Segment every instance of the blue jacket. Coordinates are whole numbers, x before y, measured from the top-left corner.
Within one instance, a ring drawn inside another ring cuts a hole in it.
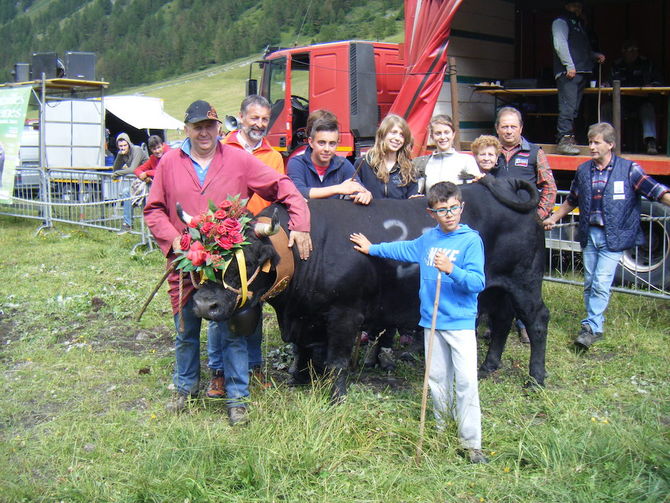
[[[613,167],[604,190],[602,203],[603,207],[604,230],[606,239],[607,247],[610,251],[622,251],[644,243],[644,238],[640,225],[640,197],[636,192],[630,181],[629,173],[633,162],[614,155],[613,162]],[[579,236],[582,249],[586,246],[588,238],[590,208],[592,200],[592,183],[591,179],[592,161],[587,161],[579,166],[575,177],[575,181],[578,194],[578,205],[580,209]]]
[[[389,174],[389,181],[386,183],[382,182],[376,175],[365,158],[359,158],[356,162],[356,166],[360,165],[359,174],[362,185],[371,192],[374,199],[406,199],[418,193],[418,183],[414,180],[406,185],[401,185],[400,168],[397,163]]]
[[[501,153],[498,158],[496,165],[492,171],[492,175],[497,178],[517,178],[525,180],[537,186],[537,157],[540,147],[522,137],[521,139],[520,150],[515,153],[507,163],[505,155]]]
[[[321,188],[339,184],[350,178],[354,175],[354,168],[348,160],[342,157],[335,155],[331,160],[323,179],[321,180],[311,160],[312,149],[308,146],[304,153],[289,160],[287,167],[287,174],[294,183],[302,195],[309,200],[309,192],[311,188]],[[343,198],[343,196],[339,195],[331,198]],[[358,177],[354,178],[359,181]]]
[[[441,273],[442,281],[436,326],[437,330],[474,330],[477,313],[477,295],[485,288],[484,264],[485,266],[483,243],[478,232],[463,223],[454,232],[444,233],[439,226],[434,227],[415,240],[384,243],[370,246],[369,255],[407,262],[419,263],[420,269],[420,287],[419,291],[421,319],[419,325],[425,328],[431,328],[437,280],[437,270],[433,265],[433,259],[436,252],[440,250],[445,251],[455,265],[451,274]]]

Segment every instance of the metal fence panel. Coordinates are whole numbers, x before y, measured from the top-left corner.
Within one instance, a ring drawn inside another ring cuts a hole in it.
[[[642,206],[641,225],[645,239],[645,244],[624,252],[621,262],[616,272],[613,290],[628,293],[670,299],[670,212],[666,206],[643,199]],[[545,279],[579,285],[583,285],[583,269],[581,255],[581,247],[577,239],[577,225],[579,217],[578,211],[564,218],[555,228],[546,232],[547,264]],[[568,195],[568,191],[559,191],[557,202],[559,206]]]

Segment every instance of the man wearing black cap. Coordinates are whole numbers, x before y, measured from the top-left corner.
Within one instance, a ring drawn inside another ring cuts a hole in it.
[[[240,194],[240,198],[247,198],[256,193],[267,200],[284,204],[289,214],[289,246],[296,244],[301,259],[308,259],[311,249],[309,210],[304,199],[287,176],[278,173],[244,151],[221,143],[218,139],[220,121],[214,108],[207,102],[199,100],[188,106],[185,117],[185,132],[187,137],[180,148],[171,150],[162,157],[144,211],[146,222],[161,249],[170,263],[176,258],[175,251],[180,250],[180,237],[185,226],[177,214],[176,203],[180,203],[187,214],[198,215],[207,210],[209,199],[218,204],[229,196]],[[178,271],[174,271],[168,276],[169,290],[177,333],[175,345],[176,363],[173,380],[177,393],[176,399],[167,406],[170,411],[181,411],[186,407],[188,399],[198,394],[200,373],[199,357],[201,320],[193,312],[193,286],[188,275],[183,277],[181,289]],[[229,420],[232,425],[246,421],[245,399],[249,394],[248,352],[245,338],[232,333],[227,322],[210,322],[208,328],[209,333],[215,332],[222,342],[225,380]],[[184,327],[180,331],[180,309]]]
[[[574,121],[578,114],[584,88],[593,70],[593,62],[604,63],[605,56],[592,50],[588,35],[582,20],[583,1],[568,0],[564,2],[566,12],[552,22],[552,32],[554,52],[554,71],[558,92],[557,153],[567,155],[577,155],[580,151],[576,144],[574,133]]]

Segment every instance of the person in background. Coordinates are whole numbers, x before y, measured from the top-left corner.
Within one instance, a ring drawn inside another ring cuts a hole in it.
[[[287,168],[287,173],[305,199],[336,198],[350,198],[354,203],[366,205],[372,201],[372,194],[362,185],[351,163],[346,159],[335,154],[339,140],[339,126],[337,122],[327,118],[316,119],[312,126],[308,140],[309,146],[304,153],[289,160]]]
[[[478,390],[477,365],[477,346],[475,334],[475,322],[477,314],[477,296],[485,287],[483,242],[477,231],[460,222],[465,207],[459,188],[449,181],[433,184],[428,193],[428,212],[438,224],[413,241],[399,241],[374,245],[361,233],[353,233],[350,237],[356,251],[373,256],[420,264],[420,324],[424,329],[424,344],[427,357],[435,299],[439,295],[432,356],[429,368],[429,382],[437,426],[440,431],[444,430],[448,418],[456,419],[460,444],[467,450],[471,464],[489,462],[481,450],[481,414]],[[441,290],[437,295],[437,273],[441,278]],[[454,386],[457,394],[454,404]]]
[[[435,144],[436,149],[432,154],[418,157],[413,162],[419,178],[419,192],[425,195],[434,183],[449,181],[457,185],[472,181],[480,175],[479,171],[474,160],[470,155],[457,152],[453,146],[455,131],[452,119],[446,115],[437,115],[431,118],[428,128],[430,137]]]
[[[621,57],[614,62],[611,70],[610,81],[619,80],[622,87],[661,86],[661,76],[649,59],[640,55],[637,43],[631,40],[627,40],[622,44]],[[624,116],[633,115],[639,119],[642,127],[642,136],[646,155],[658,155],[657,141],[656,118],[653,103],[645,96],[621,96],[621,103]],[[604,107],[604,116],[608,118],[612,116],[611,102]]]
[[[117,179],[133,172],[143,163],[149,160],[147,153],[139,146],[134,145],[127,134],[123,132],[118,135],[116,140],[118,151],[112,167],[112,179]],[[125,233],[132,230],[133,207],[130,195],[130,182],[128,182],[127,187],[123,187],[120,193],[120,197],[123,198],[123,222],[119,233]],[[126,180],[120,183],[126,183]]]
[[[267,99],[259,95],[249,95],[242,101],[239,114],[238,130],[230,132],[224,139],[223,143],[247,152],[281,175],[285,174],[284,163],[281,154],[274,150],[265,138],[270,118],[271,106]],[[225,381],[223,367],[222,339],[215,332],[208,340],[208,365],[211,371],[211,379],[206,394],[207,398],[225,398]],[[249,369],[252,374],[252,379],[264,386],[267,383],[262,371],[262,336],[263,320],[262,315],[254,332],[246,338],[249,361]],[[247,209],[255,215],[271,204],[255,193],[247,202]]]
[[[480,171],[481,175],[491,174],[496,165],[501,152],[502,152],[502,146],[499,140],[495,136],[489,135],[480,135],[471,143],[471,149],[473,156]]]
[[[161,137],[157,135],[153,135],[148,138],[147,143],[148,148],[151,153],[148,160],[136,168],[134,171],[135,176],[149,185],[155,176],[155,171],[162,156],[170,150],[170,146],[166,143],[164,143]]]
[[[174,149],[165,155],[156,174],[144,211],[145,221],[170,265],[181,249],[182,233],[186,227],[178,215],[176,203],[180,203],[186,213],[197,216],[208,208],[210,200],[218,204],[229,196],[239,196],[244,199],[256,192],[267,200],[284,204],[289,214],[289,247],[297,246],[300,259],[307,260],[312,249],[309,210],[304,199],[287,176],[281,175],[250,155],[234,147],[222,144],[218,137],[220,122],[215,109],[207,102],[198,99],[187,108],[184,121],[186,138],[179,149]],[[182,277],[180,271],[172,270],[167,278],[176,329],[175,354],[176,362],[173,380],[177,395],[168,405],[168,411],[179,412],[186,408],[189,400],[199,393],[200,365],[200,331],[202,320],[193,312],[193,294],[195,289],[188,274]],[[249,393],[248,349],[245,339],[232,331],[227,321],[208,323],[208,335],[219,332],[223,343],[225,384],[228,418],[232,426],[247,421],[246,401]]]
[[[558,99],[557,142],[557,153],[565,155],[577,155],[580,151],[575,139],[574,122],[578,115],[584,89],[593,71],[594,61],[602,64],[605,60],[605,56],[592,50],[588,34],[582,18],[583,1],[568,0],[564,2],[565,12],[552,22],[552,37],[554,53],[553,60],[553,65],[556,82]]]
[[[413,138],[407,122],[399,115],[391,114],[384,118],[377,129],[375,143],[369,151],[356,161],[355,166],[362,183],[372,194],[374,199],[408,199],[418,193],[418,186],[414,169],[411,159],[411,153],[413,145]],[[396,327],[378,328],[373,326],[368,333],[368,339],[374,342],[366,354],[365,367],[373,367],[378,364],[382,370],[392,370],[396,367],[392,349]],[[404,339],[408,342],[413,340],[413,330],[403,331]]]
[[[552,229],[557,222],[573,210],[579,207],[580,216],[578,228],[578,234],[583,253],[584,275],[584,301],[587,317],[581,321],[581,327],[574,344],[583,351],[604,337],[604,314],[609,301],[611,285],[623,251],[645,243],[640,224],[640,195],[670,206],[670,189],[650,178],[637,163],[617,156],[614,152],[616,131],[609,123],[596,123],[588,129],[589,147],[592,159],[580,165],[571,184],[570,193],[561,206],[543,222],[546,230]]]

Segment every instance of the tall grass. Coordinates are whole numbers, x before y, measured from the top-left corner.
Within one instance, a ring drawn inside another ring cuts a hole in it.
[[[552,313],[547,350],[547,388],[530,394],[522,389],[530,351],[510,336],[501,371],[480,384],[483,418],[484,447],[491,464],[470,466],[460,454],[454,426],[438,434],[429,420],[421,464],[415,464],[422,373],[420,367],[403,363],[384,387],[386,376],[374,371],[357,373],[345,404],[328,406],[328,382],[298,390],[284,386],[284,372],[272,372],[276,385],[268,390],[252,389],[249,426],[229,428],[223,404],[197,399],[185,414],[175,416],[164,413],[173,367],[172,322],[165,290],[160,291],[139,325],[131,319],[164,270],[160,254],[130,255],[134,237],[68,227],[37,236],[28,222],[0,216],[0,242],[5,255],[0,267],[0,383],[4,392],[0,401],[0,501],[89,502],[305,502],[432,502],[445,501],[488,502],[650,502],[668,501],[670,470],[668,355],[670,308],[667,302],[615,294],[608,314],[605,339],[583,356],[569,348],[583,314],[579,288],[546,283],[544,297]],[[266,326],[267,348],[282,348],[274,318]]]

